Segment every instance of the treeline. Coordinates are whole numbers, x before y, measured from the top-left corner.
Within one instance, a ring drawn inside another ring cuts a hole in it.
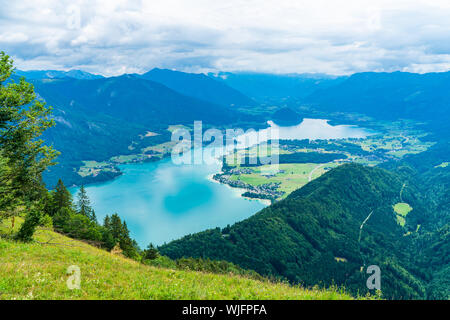
[[[320,140],[322,139],[314,140],[305,139],[299,140],[285,140],[281,139],[283,140],[279,140],[279,145],[289,148],[301,148],[322,149],[326,151],[339,152],[347,152],[354,155],[367,156],[373,154],[373,152],[369,152],[362,149],[361,146],[355,143],[351,143],[340,140],[334,140],[331,144],[329,140]],[[359,139],[354,138],[355,141]]]
[[[42,202],[44,221],[49,221],[44,217],[48,216],[52,221],[52,225],[55,230],[72,238],[88,241],[92,244],[110,251],[117,246],[126,257],[137,259],[141,255],[141,251],[136,241],[130,238],[129,231],[126,222],[121,220],[117,213],[105,217],[102,225],[98,223],[95,212],[92,207],[84,186],[81,187],[77,195],[77,201],[73,202],[71,194],[60,179],[55,190],[49,192],[43,197]]]
[[[308,152],[296,152],[288,154],[278,154],[278,164],[299,163],[326,163],[331,162],[335,160],[346,159],[347,157],[346,155],[339,153],[330,153]],[[239,160],[238,160],[241,166],[250,167],[256,167],[261,166],[267,164],[273,164],[270,162],[274,159],[269,156],[267,157],[252,157],[247,155]],[[229,162],[225,156],[223,159],[223,170],[226,171],[232,168],[234,164]]]
[[[55,124],[51,117],[52,109],[36,98],[33,85],[21,79],[17,82],[11,77],[14,71],[13,62],[5,53],[0,52],[0,220],[10,219],[12,228],[18,216],[24,217],[24,221],[15,237],[18,240],[27,242],[33,240],[33,236],[37,227],[42,226],[51,227],[73,238],[88,241],[108,250],[118,246],[124,255],[131,258],[138,258],[145,252],[141,252],[135,241],[130,238],[126,223],[116,214],[105,218],[103,225],[99,224],[84,187],[81,187],[76,203],[73,202],[71,194],[60,179],[54,190],[48,192],[42,180],[42,173],[56,163],[55,160],[59,153],[51,147],[45,145],[41,137],[44,132]]]

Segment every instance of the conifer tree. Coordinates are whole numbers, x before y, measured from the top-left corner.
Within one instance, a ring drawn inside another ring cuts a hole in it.
[[[73,204],[72,201],[72,196],[65,186],[61,179],[59,179],[55,189],[52,193],[52,206],[50,215],[52,216],[62,209],[63,208],[67,208],[72,209]]]
[[[136,245],[130,237],[129,232],[127,225],[125,221],[122,222],[118,214],[114,213],[109,219],[109,217],[105,218],[105,228],[107,224],[115,243],[119,243],[119,245],[125,256],[133,258],[137,255]]]
[[[95,212],[93,215],[93,210],[90,204],[90,200],[85,189],[84,185],[82,185],[78,193],[78,200],[77,205],[78,213],[83,215],[87,217],[91,220],[94,221]]]
[[[157,258],[158,258],[159,254],[158,250],[156,249],[152,243],[150,243],[147,248],[148,249],[144,250],[143,259],[146,260],[153,260]]]

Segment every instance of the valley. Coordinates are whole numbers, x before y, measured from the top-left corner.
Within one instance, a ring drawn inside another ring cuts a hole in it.
[[[418,129],[411,122],[392,124],[389,127],[386,123],[380,122],[377,127],[385,132],[376,133],[364,138],[349,138],[322,140],[280,140],[279,151],[280,155],[280,164],[274,172],[270,165],[254,166],[249,167],[244,164],[229,165],[225,158],[222,173],[215,175],[215,179],[231,186],[249,189],[245,196],[256,198],[269,199],[273,201],[283,199],[295,190],[330,170],[345,163],[358,163],[370,166],[375,166],[387,161],[398,160],[409,154],[416,154],[425,151],[432,146],[434,142],[420,140],[428,134]],[[298,154],[318,158],[322,155],[333,155],[339,158],[323,163],[308,161],[308,157],[303,159],[299,158],[291,163],[283,163],[283,156]],[[236,159],[242,159],[256,153],[256,147],[242,151],[238,150],[227,158],[232,162]]]
[[[55,105],[51,118],[56,125],[45,132],[43,140],[61,152],[56,166],[49,167],[42,176],[50,191],[38,187],[45,212],[45,226],[79,240],[87,241],[113,253],[118,250],[128,257],[144,263],[166,264],[190,263],[196,266],[223,261],[253,274],[308,288],[342,286],[354,296],[370,294],[365,285],[365,267],[372,263],[383,269],[383,297],[407,299],[441,298],[449,295],[445,285],[448,250],[448,131],[441,118],[435,119],[428,113],[423,121],[418,117],[390,117],[387,109],[377,114],[372,105],[367,114],[340,96],[341,110],[324,98],[328,91],[337,95],[335,86],[349,91],[359,87],[353,82],[368,81],[373,75],[317,79],[277,76],[275,82],[282,81],[283,97],[258,95],[246,96],[211,76],[201,76],[157,70],[145,75],[127,75],[105,78],[76,73],[60,78],[57,73],[32,74],[32,81],[38,93],[38,101]],[[278,130],[278,140],[267,139],[242,148],[247,133],[233,137],[234,148],[217,154],[212,163],[203,162],[180,165],[171,160],[172,150],[176,144],[191,158],[198,152],[203,155],[215,148],[208,140],[197,146],[171,141],[172,134],[183,128],[191,137],[196,135],[194,121],[204,119],[200,132],[202,136],[211,128],[223,134],[230,128],[256,129],[257,134]],[[23,213],[24,207],[20,205],[7,216],[17,217],[17,223],[27,226],[36,209]],[[267,146],[267,158],[277,154],[278,163],[267,164],[258,156],[263,145]],[[283,90],[298,90],[299,86],[313,93],[292,95]],[[63,208],[53,209],[56,197],[62,197]],[[7,236],[3,247],[15,246],[11,240],[15,235]],[[83,202],[87,211],[71,201],[74,197]],[[179,87],[185,81],[189,81],[190,88]],[[218,96],[228,96],[222,104]],[[402,94],[406,88],[393,88]],[[293,83],[291,89],[283,87],[287,83]],[[210,92],[203,92],[198,88],[209,88]],[[370,98],[377,93],[365,92]]]
[[[167,319],[234,318],[288,319],[304,313],[309,305],[314,315],[332,310],[321,304],[275,300],[450,300],[450,45],[450,1],[287,1],[150,1],[132,0],[110,1],[0,0],[0,300],[135,300],[148,314],[163,314]],[[142,300],[180,300],[173,302],[138,302]],[[347,314],[355,311],[333,309],[334,313]]]

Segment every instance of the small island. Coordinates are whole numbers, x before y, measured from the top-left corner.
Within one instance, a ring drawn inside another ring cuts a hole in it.
[[[273,113],[272,118],[273,122],[277,125],[282,126],[292,126],[300,124],[303,120],[303,117],[289,107],[284,107],[280,109],[279,109]]]

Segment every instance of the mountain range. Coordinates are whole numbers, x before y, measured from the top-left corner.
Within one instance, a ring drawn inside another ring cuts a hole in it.
[[[283,112],[286,99],[292,99],[289,107],[302,118],[304,106],[328,114],[339,112],[364,114],[378,119],[389,120],[400,118],[409,118],[428,122],[427,126],[437,137],[446,136],[450,129],[447,115],[450,111],[450,73],[413,74],[400,72],[388,73],[361,73],[346,77],[337,77],[325,75],[277,75],[250,73],[193,74],[161,69],[154,69],[146,73],[106,78],[81,71],[58,72],[50,71],[16,71],[16,75],[30,77],[40,97],[54,107],[57,126],[46,133],[46,139],[67,154],[79,164],[81,160],[104,160],[113,155],[129,153],[128,147],[138,135],[150,130],[163,135],[153,140],[168,136],[167,127],[174,124],[192,124],[194,120],[201,120],[215,126],[231,125],[235,127],[243,122],[253,123],[258,126],[278,113],[264,110],[268,98]],[[67,140],[74,141],[74,145],[67,145]],[[110,147],[110,141],[115,141],[114,146]],[[72,175],[73,168],[65,175]],[[70,169],[74,163],[65,166]],[[67,183],[73,182],[71,177]]]
[[[172,258],[188,257],[198,257],[229,261],[246,268],[254,270],[263,275],[283,279],[306,286],[342,286],[354,294],[364,294],[368,292],[365,285],[366,269],[369,265],[378,265],[382,270],[383,297],[390,299],[447,299],[449,295],[450,245],[448,198],[445,194],[450,182],[448,170],[429,166],[420,174],[407,159],[403,164],[394,163],[390,171],[353,164],[344,165],[334,169],[292,193],[285,199],[271,205],[248,219],[222,229],[218,228],[190,235],[160,247],[161,253]],[[414,209],[408,215],[407,224],[403,227],[397,223],[393,205],[406,200]],[[427,155],[437,163],[448,155],[448,148],[445,153],[432,151]],[[404,184],[408,184],[407,188],[400,194]],[[399,172],[398,165],[403,168]]]
[[[140,75],[141,78],[154,81],[162,84],[182,94],[216,104],[228,106],[254,106],[256,102],[235,89],[222,82],[213,79],[203,74],[195,74],[156,68],[146,73]]]
[[[91,78],[87,74],[69,73],[59,76],[46,72],[30,74],[40,98],[54,107],[54,119],[58,125],[46,132],[44,138],[62,152],[59,164],[45,180],[51,186],[56,177],[63,177],[67,184],[78,182],[75,169],[85,160],[105,160],[114,155],[132,153],[130,145],[140,134],[150,131],[159,134],[140,144],[163,142],[170,136],[167,127],[174,124],[190,124],[197,119],[218,127],[233,126],[252,119],[252,110],[260,109],[274,100],[282,104],[285,97],[294,98],[295,106],[290,108],[278,107],[279,113],[267,112],[267,116],[276,115],[283,120],[289,119],[305,106],[326,114],[337,112],[362,114],[381,120],[412,119],[425,122],[436,144],[427,151],[374,167],[350,164],[333,169],[248,219],[222,229],[218,228],[190,235],[159,247],[160,252],[170,258],[197,257],[228,261],[266,276],[310,286],[343,286],[355,294],[367,293],[365,271],[369,265],[378,265],[382,268],[383,294],[385,298],[406,299],[427,298],[448,299],[450,283],[449,197],[450,180],[448,163],[450,153],[448,123],[450,108],[450,73],[415,74],[398,72],[392,73],[361,73],[346,77],[313,76],[307,75],[222,74],[205,76],[155,69],[144,75],[128,75],[106,78]],[[398,224],[393,205],[406,201],[413,209],[406,217],[404,226]],[[270,118],[254,120],[259,123]]]
[[[271,74],[263,73],[241,72],[232,73],[228,72],[220,72],[218,73],[209,73],[208,76],[215,80],[220,81],[261,103],[267,103],[279,101],[283,101],[289,98],[300,99],[304,98],[311,94],[320,88],[326,88],[337,84],[345,80],[347,76],[334,76],[322,74]]]
[[[367,72],[355,74],[335,85],[327,88],[320,88],[302,100],[302,104],[308,104],[320,110],[328,112],[352,112],[364,114],[377,118],[391,120],[400,118],[439,121],[447,119],[450,112],[450,72],[438,73],[419,74],[402,72],[384,73]]]
[[[64,155],[59,158],[58,166],[51,168],[49,173],[45,175],[47,183],[51,185],[57,182],[57,174],[61,174],[68,184],[79,183],[80,179],[73,169],[79,167],[82,160],[104,161],[115,155],[132,153],[129,147],[133,142],[155,144],[170,140],[170,132],[166,131],[170,125],[179,124],[191,125],[197,120],[201,120],[206,124],[220,126],[245,120],[245,116],[227,107],[184,95],[156,82],[143,79],[134,75],[125,75],[118,77],[84,80],[71,78],[57,79],[37,79],[32,81],[40,97],[55,109],[53,113],[56,126],[46,132],[44,138]],[[150,131],[158,135],[142,141],[138,136]]]
[[[38,79],[56,79],[71,78],[83,80],[89,80],[103,78],[103,76],[86,72],[81,70],[71,70],[67,71],[53,70],[30,70],[28,71],[16,70],[15,73],[17,76],[24,77],[29,80]]]

